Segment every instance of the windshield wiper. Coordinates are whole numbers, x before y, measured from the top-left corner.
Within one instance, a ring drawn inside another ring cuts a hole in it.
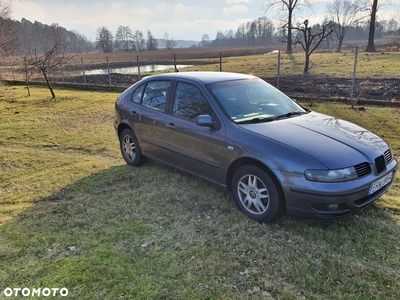
[[[251,121],[251,123],[257,123],[270,122],[275,120],[275,118],[273,117],[266,117],[264,118],[253,118]]]
[[[245,120],[241,122],[240,121],[236,121],[236,123],[241,124],[252,124],[257,123],[270,122],[275,120],[275,117],[269,117],[263,118],[257,117],[249,120]]]
[[[288,118],[292,116],[300,115],[309,113],[311,111],[293,111],[285,114],[279,115],[275,117],[263,117],[265,118],[260,117],[256,117],[249,120],[249,119],[244,120],[242,121],[238,120],[234,121],[239,124],[251,124],[269,122],[274,121],[279,119]]]
[[[299,115],[306,114],[309,112],[299,111],[291,111],[293,112],[289,112],[285,114],[279,115],[276,117],[275,118],[275,119],[290,118],[288,117]]]

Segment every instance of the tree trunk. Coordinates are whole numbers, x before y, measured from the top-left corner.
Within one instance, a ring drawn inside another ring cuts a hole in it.
[[[338,46],[336,51],[337,53],[341,52],[343,41],[343,39],[339,39],[338,43],[339,41]]]
[[[45,70],[42,70],[43,75],[46,81],[46,83],[50,92],[52,96],[52,99],[55,99],[56,97],[56,96],[54,92],[50,82],[48,78],[47,74]]]
[[[286,54],[292,54],[293,50],[292,52],[292,13],[289,9],[288,23],[288,27],[287,44],[287,49]]]
[[[378,0],[373,0],[373,2],[371,10],[371,16],[369,30],[368,43],[367,47],[365,51],[368,52],[376,52],[375,46],[374,43],[375,27],[377,8],[378,4]]]
[[[303,72],[304,74],[308,74],[309,72],[309,67],[310,57],[310,53],[309,55],[306,51],[305,58],[304,70]]]

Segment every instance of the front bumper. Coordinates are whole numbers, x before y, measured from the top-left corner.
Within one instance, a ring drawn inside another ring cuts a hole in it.
[[[307,217],[330,218],[340,217],[360,210],[365,207],[371,204],[385,193],[391,185],[395,178],[395,174],[398,168],[398,162],[394,158],[387,166],[386,170],[378,176],[371,174],[363,178],[347,182],[333,183],[329,183],[313,182],[306,180],[302,174],[280,174],[285,178],[283,188],[286,204],[286,211],[288,215]],[[380,179],[385,177],[389,173],[393,174],[392,179],[389,183],[374,192],[370,194],[370,188],[373,183]]]

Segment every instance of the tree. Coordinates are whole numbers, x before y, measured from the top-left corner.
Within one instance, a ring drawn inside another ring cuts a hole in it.
[[[66,56],[66,50],[68,47],[69,42],[58,26],[58,24],[53,24],[45,37],[41,36],[40,39],[40,50],[36,47],[28,51],[24,58],[24,64],[38,69],[42,74],[45,80],[53,99],[56,97],[54,92],[49,78],[49,74],[51,70],[55,68],[63,65],[73,58],[73,56]]]
[[[11,13],[11,1],[8,1],[0,0],[0,18],[9,18]]]
[[[84,51],[88,52],[93,50],[93,43],[89,42],[86,36],[76,31],[72,30],[68,35],[70,40],[69,47],[69,51],[73,53],[77,53],[84,52]]]
[[[378,0],[373,0],[370,12],[370,20],[369,27],[368,42],[367,47],[365,51],[368,52],[374,52],[376,51],[374,42],[375,34],[376,17],[378,6]]]
[[[270,9],[275,6],[280,6],[280,9],[283,11],[287,10],[287,17],[285,20],[285,25],[283,26],[284,32],[285,30],[287,48],[286,53],[291,55],[292,51],[292,44],[293,46],[292,39],[293,19],[295,10],[303,6],[309,7],[311,5],[309,0],[267,0],[264,6],[265,13]]]
[[[145,41],[144,36],[142,32],[138,30],[136,30],[134,36],[134,41],[136,45],[136,49],[139,51],[142,51],[145,47]]]
[[[147,35],[147,50],[151,51],[152,50],[157,50],[158,46],[158,42],[157,41],[152,34],[150,30],[148,30]]]
[[[225,33],[225,39],[227,40],[226,43],[227,46],[234,46],[235,44],[235,35],[233,30],[227,30]]]
[[[214,40],[210,42],[209,46],[216,47],[234,46],[257,45],[259,46],[271,44],[273,39],[274,27],[271,21],[264,17],[257,18],[258,19],[241,23],[238,27],[236,33],[232,30],[228,30],[223,33],[222,31],[218,31]]]
[[[238,26],[238,27],[235,34],[235,38],[237,42],[238,45],[245,45],[246,41],[246,30],[245,23],[243,23]]]
[[[175,47],[177,43],[176,42],[172,36],[171,38],[167,32],[165,32],[163,38],[164,38],[164,42],[167,49],[169,50]]]
[[[201,47],[208,47],[210,43],[210,38],[208,34],[203,34],[202,36],[201,43]]]
[[[247,22],[246,25],[247,33],[246,40],[247,40],[246,44],[252,46],[254,46],[256,42],[256,26],[255,22]]]
[[[400,29],[400,24],[395,18],[391,18],[388,22],[387,25],[386,30],[389,34],[396,33],[396,31],[397,31],[399,27]]]
[[[350,27],[356,26],[364,19],[364,15],[362,13],[364,10],[364,6],[360,4],[359,0],[334,0],[333,4],[328,4],[328,10],[330,17],[333,22],[333,27],[335,36],[338,43],[336,52],[340,52],[343,44],[344,39]]]
[[[11,7],[11,1],[4,1],[0,0],[0,56],[12,54],[17,48],[17,40],[18,36],[15,29],[14,22],[10,19]]]
[[[101,49],[104,53],[111,53],[113,50],[113,35],[112,33],[107,27],[103,26],[104,27],[100,27],[97,29],[96,38],[96,43],[97,47]]]
[[[311,54],[320,46],[321,42],[325,40],[333,31],[331,23],[327,23],[323,24],[317,32],[313,34],[311,26],[310,28],[308,20],[305,20],[302,25],[297,26],[292,28],[302,34],[300,34],[292,44],[300,44],[305,52],[305,61],[303,74],[308,74],[309,70],[309,66],[310,58]]]
[[[132,50],[136,50],[135,44],[133,40],[133,33],[129,26],[118,26],[117,31],[115,37],[115,47],[120,50],[127,52]]]
[[[255,21],[256,25],[256,36],[257,44],[260,45],[266,45],[272,43],[274,28],[273,24],[270,20],[265,17],[261,17]]]

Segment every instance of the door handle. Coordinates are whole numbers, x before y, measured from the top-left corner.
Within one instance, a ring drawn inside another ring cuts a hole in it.
[[[136,117],[137,115],[136,111],[131,111],[130,114],[131,116]]]
[[[167,123],[166,126],[167,127],[171,129],[175,129],[175,127],[174,123]]]

